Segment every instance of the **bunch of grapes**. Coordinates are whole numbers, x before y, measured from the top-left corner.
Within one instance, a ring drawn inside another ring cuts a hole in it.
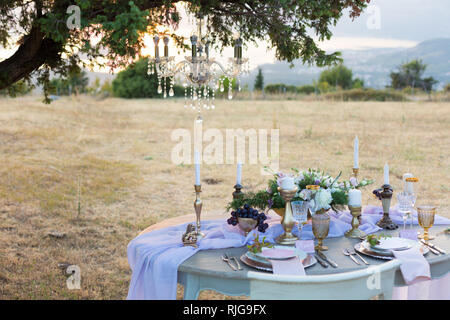
[[[243,207],[231,212],[231,216],[227,221],[227,223],[232,225],[235,226],[238,224],[238,217],[245,218],[251,218],[257,220],[257,225],[259,233],[260,232],[265,232],[269,225],[268,224],[264,222],[267,218],[267,217],[263,212],[259,213],[257,209],[252,208],[247,204],[246,203]]]

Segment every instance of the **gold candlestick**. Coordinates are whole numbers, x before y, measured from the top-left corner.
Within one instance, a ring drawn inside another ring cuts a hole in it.
[[[353,173],[353,177],[357,180],[355,181],[358,181],[358,178],[359,168],[354,168],[352,169]]]
[[[197,236],[202,237],[206,236],[205,235],[205,234],[201,232],[201,226],[200,219],[202,207],[202,201],[200,197],[201,189],[201,185],[194,185],[196,196],[196,198],[194,202],[194,207],[196,214],[196,227],[197,225],[196,232]]]
[[[281,224],[285,232],[276,239],[276,242],[283,245],[293,245],[298,239],[298,237],[292,234],[292,230],[295,225],[295,220],[294,220],[291,206],[291,202],[290,202],[295,195],[298,189],[297,187],[291,190],[284,190],[279,187],[278,190],[282,197],[285,202],[285,212],[282,219]]]
[[[232,193],[233,197],[233,199],[237,199],[243,196],[245,194],[240,190],[242,189],[242,185],[238,184],[237,183],[234,187],[235,191]]]
[[[345,237],[350,238],[359,238],[366,237],[366,234],[361,230],[359,228],[360,223],[359,218],[361,214],[362,208],[361,206],[357,207],[348,205],[348,207],[353,218],[352,219],[352,223],[351,221],[352,228],[345,233]]]

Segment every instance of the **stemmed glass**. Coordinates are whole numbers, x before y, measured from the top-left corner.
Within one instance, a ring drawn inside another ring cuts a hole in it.
[[[300,200],[301,201],[297,201],[291,202],[293,214],[294,219],[295,219],[298,226],[299,233],[301,232],[302,228],[307,222],[308,210],[309,206],[309,202]]]
[[[407,193],[406,192],[402,192],[397,195],[398,203],[398,207],[401,214],[402,212],[403,224],[403,228],[405,231],[406,227],[406,223],[408,216],[410,219],[411,223],[411,227],[412,229],[413,221],[413,217],[411,211],[415,201],[415,196]]]
[[[423,229],[424,227],[424,233],[425,234],[417,236],[421,239],[423,239],[427,241],[435,238],[431,236],[429,236],[428,229],[432,227],[434,223],[434,220],[436,211],[436,207],[434,206],[420,206],[417,208],[418,216],[418,220],[419,224]]]

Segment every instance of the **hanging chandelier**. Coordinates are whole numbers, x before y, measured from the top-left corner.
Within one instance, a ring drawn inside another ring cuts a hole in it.
[[[155,46],[155,58],[149,58],[148,73],[150,75],[156,74],[158,82],[157,92],[165,98],[174,96],[174,90],[175,78],[179,75],[183,80],[184,94],[185,100],[184,107],[196,110],[200,113],[202,109],[215,109],[215,94],[216,90],[223,92],[227,90],[228,99],[232,99],[233,95],[232,89],[232,80],[237,79],[238,92],[241,90],[240,77],[244,74],[248,74],[249,70],[249,63],[248,58],[242,58],[242,46],[243,42],[239,34],[234,37],[234,58],[228,58],[228,63],[226,67],[210,56],[211,43],[208,34],[204,35],[202,32],[203,16],[199,15],[197,18],[197,32],[193,32],[190,37],[191,47],[191,56],[186,56],[182,61],[175,63],[175,57],[169,55],[169,36],[163,36],[164,50],[164,56],[160,58],[159,51],[159,46],[160,36],[156,34],[153,38]],[[224,81],[228,79],[228,88],[225,88]]]

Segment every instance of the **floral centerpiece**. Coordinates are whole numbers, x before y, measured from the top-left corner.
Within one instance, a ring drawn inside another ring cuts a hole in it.
[[[312,214],[316,212],[330,209],[339,210],[339,206],[343,206],[348,204],[348,191],[353,188],[360,188],[371,184],[375,181],[368,179],[364,179],[358,182],[354,177],[347,181],[339,181],[341,174],[340,172],[335,178],[321,170],[315,169],[310,169],[302,171],[293,168],[289,176],[294,177],[294,182],[298,188],[298,190],[292,201],[308,201],[310,209]],[[284,214],[285,203],[278,190],[281,180],[289,175],[282,172],[272,172],[273,178],[268,181],[268,186],[266,190],[262,190],[255,192],[248,192],[229,203],[227,209],[238,209],[246,204],[252,207],[256,207],[262,210],[268,209],[272,209],[280,215]]]

